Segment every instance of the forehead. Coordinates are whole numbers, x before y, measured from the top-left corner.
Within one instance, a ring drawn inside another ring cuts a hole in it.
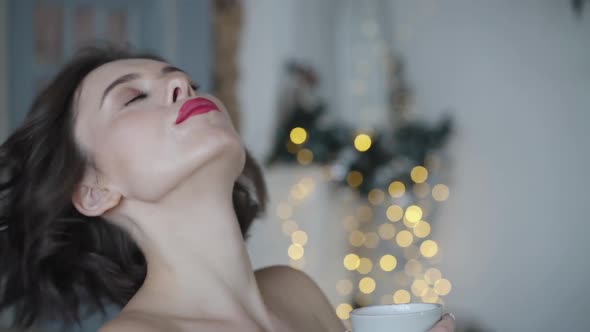
[[[166,63],[159,61],[148,59],[124,59],[110,62],[102,65],[93,70],[85,77],[80,86],[79,97],[80,103],[82,100],[89,99],[100,98],[103,91],[111,82],[124,75],[134,73],[142,75],[146,75],[159,73],[161,69],[167,65]]]

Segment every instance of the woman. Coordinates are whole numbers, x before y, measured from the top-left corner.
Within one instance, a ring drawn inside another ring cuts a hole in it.
[[[344,327],[319,289],[305,274],[286,267],[272,267],[253,272],[243,241],[251,221],[264,209],[266,194],[260,170],[244,148],[222,103],[214,97],[199,93],[198,88],[183,71],[153,56],[135,55],[109,49],[90,49],[80,54],[68,64],[36,99],[23,125],[12,134],[0,149],[0,279],[2,283],[0,310],[15,307],[15,325],[28,326],[46,319],[78,321],[81,305],[102,309],[111,302],[123,306],[121,314],[101,328],[100,332],[123,331],[159,332],[190,331],[344,331]],[[447,317],[436,326],[437,331],[453,331],[454,321]]]

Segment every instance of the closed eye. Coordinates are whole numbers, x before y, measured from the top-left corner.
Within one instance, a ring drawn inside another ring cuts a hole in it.
[[[195,83],[191,83],[190,88],[191,86],[191,88],[194,92],[198,91],[200,87],[199,85]]]
[[[147,94],[142,92],[135,96],[124,104],[126,106],[127,106],[137,101],[139,101],[146,98],[147,96]]]

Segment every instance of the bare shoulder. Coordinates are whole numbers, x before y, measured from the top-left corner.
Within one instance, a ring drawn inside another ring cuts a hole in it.
[[[169,332],[175,331],[170,326],[166,326],[160,321],[150,318],[146,315],[126,313],[123,313],[100,328],[98,332]]]
[[[345,330],[342,323],[335,313],[334,309],[318,285],[305,272],[286,266],[272,266],[255,271],[255,275],[261,292],[265,298],[269,298],[276,303],[284,304],[290,312],[296,312],[302,315],[312,315],[316,317],[325,330],[341,332]]]

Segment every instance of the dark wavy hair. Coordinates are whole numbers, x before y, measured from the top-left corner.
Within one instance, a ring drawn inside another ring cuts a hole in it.
[[[47,320],[58,320],[68,323],[81,322],[81,306],[104,312],[107,304],[125,305],[143,283],[146,273],[146,264],[143,254],[127,233],[99,217],[87,217],[77,212],[71,201],[72,194],[84,175],[88,162],[74,140],[73,129],[76,113],[72,108],[73,99],[78,86],[89,73],[101,65],[120,59],[141,58],[161,60],[158,56],[139,54],[110,47],[96,47],[83,49],[68,63],[36,98],[24,122],[0,147],[0,312],[10,308],[14,309],[14,326],[25,327]],[[267,193],[260,168],[247,151],[246,163],[242,174],[234,186],[233,195],[234,207],[244,239],[253,220],[264,211]]]

